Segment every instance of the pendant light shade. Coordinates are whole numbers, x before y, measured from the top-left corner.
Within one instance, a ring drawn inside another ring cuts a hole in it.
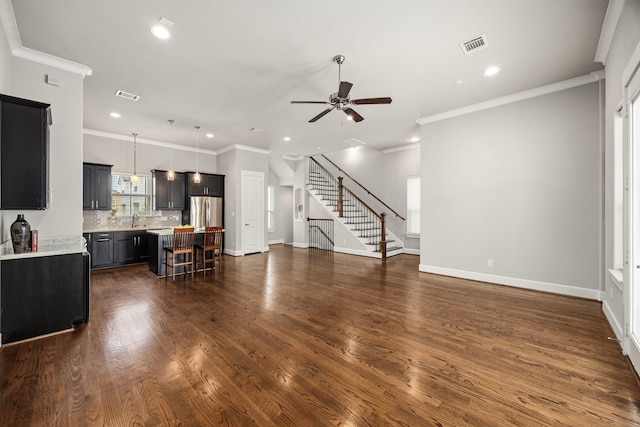
[[[196,155],[196,172],[193,177],[193,182],[195,183],[199,183],[201,182],[201,178],[199,172],[199,132],[200,126],[193,126],[196,130],[196,150],[197,148]]]
[[[175,177],[175,173],[173,169],[172,156],[172,151],[173,151],[170,147],[170,169],[167,174],[167,181],[174,181]],[[174,120],[170,119],[168,121],[172,127]]]
[[[131,183],[137,183],[139,180],[136,170],[136,165],[137,157],[136,159],[137,153],[137,148],[136,139],[138,134],[136,133],[132,133],[133,137],[133,148],[134,170],[133,174],[130,178]]]

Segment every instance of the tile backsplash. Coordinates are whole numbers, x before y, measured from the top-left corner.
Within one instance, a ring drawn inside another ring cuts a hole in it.
[[[124,215],[112,216],[111,211],[83,211],[83,231],[99,231],[118,230],[132,228],[133,216],[129,215]],[[138,226],[135,228],[166,228],[180,225],[182,217],[182,211],[166,210],[168,211],[155,211],[153,215],[140,215],[138,219]]]

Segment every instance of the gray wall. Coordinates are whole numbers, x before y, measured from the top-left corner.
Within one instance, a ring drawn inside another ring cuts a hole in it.
[[[273,170],[269,170],[269,180],[268,185],[272,185],[274,188],[275,227],[274,231],[268,233],[269,242],[281,242],[290,245],[293,241],[293,190],[292,186],[284,186],[280,185],[280,179]]]
[[[601,160],[599,134],[599,99],[598,82],[429,124],[422,125],[422,190],[420,271],[437,271],[464,277],[475,277],[499,283],[522,285],[524,280],[529,287],[597,298],[601,286],[599,274]],[[488,267],[488,259],[493,260],[494,266]]]
[[[230,150],[218,155],[218,173],[225,175],[225,224],[224,243],[225,253],[235,254],[237,249],[236,247],[237,233],[237,216],[236,214],[237,204],[240,199],[236,196],[239,194],[239,175],[236,171],[236,150]]]
[[[152,169],[169,170],[172,162],[174,170],[178,172],[195,171],[198,162],[199,171],[203,173],[217,173],[217,156],[201,152],[197,163],[196,158],[196,152],[180,149],[148,144],[140,142],[140,136],[137,141],[136,173],[150,175]],[[120,138],[113,138],[88,134],[84,134],[84,150],[83,161],[96,163],[109,164],[113,166],[112,170],[116,172],[133,173],[133,136],[120,136]]]
[[[0,226],[1,239],[3,243],[10,239],[9,226],[15,220],[18,213],[23,213],[33,229],[39,230],[41,238],[56,236],[80,236],[82,232],[82,89],[83,82],[82,76],[52,67],[12,57],[8,68],[3,61],[3,74],[10,69],[11,75],[9,81],[10,85],[2,91],[6,94],[51,104],[53,124],[50,128],[49,182],[50,196],[49,209],[34,211],[2,211]],[[61,82],[60,88],[45,84],[45,77],[48,73],[58,76]]]

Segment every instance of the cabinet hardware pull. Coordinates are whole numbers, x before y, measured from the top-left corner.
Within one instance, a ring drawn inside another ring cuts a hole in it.
[[[98,239],[98,242],[107,242],[111,239],[105,238],[107,239]]]

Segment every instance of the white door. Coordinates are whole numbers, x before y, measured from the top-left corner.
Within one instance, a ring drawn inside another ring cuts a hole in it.
[[[264,173],[260,172],[248,171],[242,170],[241,175],[242,213],[242,241],[243,245],[242,250],[244,254],[263,252],[264,248],[264,225],[265,213],[264,200],[265,196],[264,185]]]
[[[631,224],[629,228],[629,240],[631,244],[630,253],[632,263],[629,273],[629,284],[627,288],[627,314],[625,323],[628,324],[629,336],[624,339],[623,346],[636,369],[640,369],[640,234],[640,109],[640,71],[636,71],[627,87],[627,119],[625,136],[628,140],[631,163],[630,181],[632,182],[631,201]]]

